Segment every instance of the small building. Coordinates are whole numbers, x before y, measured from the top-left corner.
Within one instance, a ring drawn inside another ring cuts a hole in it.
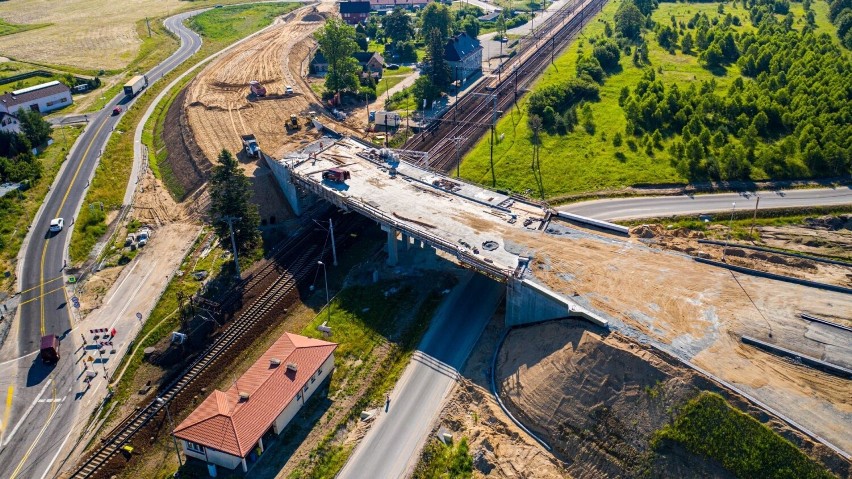
[[[482,67],[482,63],[483,49],[478,40],[469,36],[465,33],[461,33],[449,39],[445,47],[444,57],[448,64],[452,75],[453,81],[463,81],[480,72]]]
[[[285,332],[226,392],[214,391],[173,431],[173,435],[182,441],[184,455],[206,462],[212,471],[217,465],[232,470],[238,467],[247,473],[249,463],[257,459],[264,451],[263,436],[270,434],[279,435],[333,369],[336,344]]]
[[[366,22],[371,10],[371,5],[369,1],[348,1],[339,3],[339,8],[341,16],[346,23],[351,25],[355,25]]]
[[[329,67],[329,63],[320,50],[317,50],[315,55],[310,64],[310,72],[314,74],[323,74],[327,72]]]
[[[379,12],[390,12],[397,8],[402,8],[412,10],[423,8],[432,0],[370,0],[371,10]]]
[[[16,134],[21,132],[20,123],[18,119],[15,115],[4,112],[0,112],[0,131],[11,133],[16,133]]]
[[[46,113],[72,104],[71,90],[64,84],[58,81],[49,82],[13,91],[13,92],[0,95],[0,112],[13,114],[25,108],[42,113]]]
[[[353,56],[359,63],[362,68],[361,78],[364,79],[371,77],[377,80],[382,78],[384,65],[384,59],[382,55],[376,52],[355,52]]]

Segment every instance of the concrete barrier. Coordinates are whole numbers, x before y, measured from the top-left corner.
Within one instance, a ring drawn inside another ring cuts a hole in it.
[[[724,268],[743,273],[775,280],[787,282],[820,289],[838,292],[848,294],[852,294],[852,288],[848,288],[840,286],[812,281],[761,271],[750,268],[739,266],[729,264],[697,257],[692,257],[694,261],[715,266]]]
[[[848,262],[823,258],[805,254],[781,251],[769,248],[749,245],[736,244],[730,243],[726,244],[725,242],[713,240],[699,239],[697,243],[704,244],[709,244],[721,246],[736,247],[746,249],[759,251],[805,259],[831,264],[852,267],[852,263]]]
[[[754,346],[774,354],[790,358],[800,362],[808,366],[843,378],[852,379],[852,370],[805,355],[801,353],[743,335],[741,339],[743,343]]]
[[[556,213],[557,217],[573,222],[588,226],[592,226],[604,230],[624,236],[629,236],[629,228],[609,222],[586,217],[563,211],[557,211]]]

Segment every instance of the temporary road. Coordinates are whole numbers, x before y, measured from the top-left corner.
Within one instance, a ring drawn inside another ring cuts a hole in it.
[[[382,412],[366,435],[356,448],[338,477],[342,479],[385,478],[405,478],[419,459],[419,451],[426,440],[432,425],[470,352],[497,308],[505,290],[505,286],[481,275],[470,273],[462,284],[458,285],[440,307],[412,359],[390,396],[390,401],[387,413]]]
[[[621,198],[589,201],[560,206],[559,210],[603,220],[619,220],[649,218],[683,215],[696,215],[710,213],[729,212],[733,209],[740,210],[753,210],[759,197],[758,209],[852,205],[852,187],[843,186],[835,188],[805,189],[750,192],[746,193],[731,193]]]
[[[134,102],[122,93],[113,98],[101,111],[88,115],[88,124],[69,154],[32,225],[23,246],[18,269],[21,300],[16,327],[17,342],[7,341],[4,357],[20,358],[0,365],[0,384],[4,398],[0,445],[0,477],[12,479],[47,477],[61,448],[68,439],[83,392],[83,366],[74,362],[75,350],[83,343],[80,334],[72,331],[74,326],[69,309],[71,304],[64,287],[69,278],[64,273],[67,247],[74,222],[106,143],[125,110]],[[150,84],[161,78],[199,50],[202,40],[197,34],[183,25],[184,20],[203,11],[197,10],[173,16],[165,20],[165,26],[179,37],[181,44],[178,50],[146,74]],[[44,365],[38,357],[40,337],[53,333],[63,339],[62,349],[63,360],[55,367]],[[66,227],[58,233],[48,233],[50,219],[64,217]],[[121,105],[122,113],[113,115],[113,109]],[[99,204],[85,207],[100,208]]]

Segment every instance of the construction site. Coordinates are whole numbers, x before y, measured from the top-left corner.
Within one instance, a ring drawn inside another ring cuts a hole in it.
[[[443,121],[436,122],[405,144],[410,150],[377,149],[362,139],[364,112],[335,118],[305,79],[316,44],[311,35],[337,10],[334,3],[304,7],[276,21],[272,26],[211,61],[179,95],[168,111],[163,137],[168,149],[167,162],[184,194],[175,201],[151,173],[145,174],[135,212],[146,223],[165,226],[201,220],[207,204],[205,185],[221,150],[234,152],[252,183],[263,226],[291,233],[329,206],[344,211],[341,236],[366,229],[376,237],[380,226],[388,240],[378,261],[386,263],[383,275],[416,255],[481,273],[505,285],[506,300],[480,337],[435,425],[470,436],[476,471],[486,477],[548,477],[637,476],[654,469],[662,477],[693,475],[733,477],[717,463],[669,443],[648,463],[651,435],[672,420],[670,410],[701,391],[712,391],[773,429],[838,476],[850,475],[852,407],[852,301],[850,265],[704,242],[701,235],[649,224],[632,228],[565,217],[547,205],[463,182],[442,172],[454,168],[461,136],[467,149],[486,131],[497,110],[505,110],[589,18],[555,15],[541,27],[553,39],[541,49],[537,38],[525,39],[525,49],[501,78],[491,75]],[[214,379],[214,365],[233,359],[254,334],[275,323],[305,325],[306,319],[282,320],[274,308],[296,308],[318,260],[328,261],[324,234],[315,232],[287,240],[235,287],[226,290],[217,305],[233,323],[190,363],[177,362],[162,378],[158,396],[186,408],[207,391],[196,378]],[[120,447],[163,433],[162,406],[146,391],[85,460],[75,478],[121,471]],[[827,243],[837,251],[848,250],[850,230],[841,228]],[[309,420],[301,431],[314,447],[331,427],[313,429]],[[289,444],[294,462],[313,456],[309,447]],[[762,273],[815,282],[817,286],[765,277]],[[358,426],[346,443],[359,441],[369,426]],[[784,227],[771,232],[784,242]],[[584,2],[593,11],[601,2]]]

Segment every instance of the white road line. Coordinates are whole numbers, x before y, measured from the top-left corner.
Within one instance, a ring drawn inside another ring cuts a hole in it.
[[[130,297],[131,299],[135,298],[141,288],[145,285],[147,280],[150,276],[155,270],[158,262],[155,261],[150,270],[142,280],[140,281]],[[122,316],[126,311],[130,305],[130,300],[128,300],[125,304],[121,311],[117,314],[112,324],[110,325],[109,330],[111,331],[116,323]]]
[[[69,431],[64,440],[49,463],[48,463],[47,467],[44,472],[40,479],[45,479],[48,474],[52,468],[58,456],[65,446],[73,431],[73,428],[69,430]]]
[[[45,423],[40,432],[35,439],[30,447],[25,454],[22,463],[17,467],[20,468],[25,465],[25,462],[29,457],[35,447],[40,440],[52,420],[61,407],[59,404],[52,412]],[[13,478],[17,476],[17,474],[13,474]]]
[[[104,304],[109,304],[114,297],[127,279],[131,276],[133,272],[140,262],[137,261],[122,281],[117,285],[109,299],[106,300]]]
[[[5,361],[1,363],[0,362],[0,366],[4,366],[4,365],[18,361],[26,358],[39,353],[38,349],[28,354],[21,356],[17,358]]]
[[[41,403],[59,403],[64,402],[67,396],[65,396],[61,398],[41,399],[36,402]]]
[[[13,429],[9,436],[5,439],[2,445],[5,446],[9,443],[23,422],[31,412],[52,381],[52,379],[48,379],[48,380],[45,384],[33,403],[31,403],[29,407]]]

